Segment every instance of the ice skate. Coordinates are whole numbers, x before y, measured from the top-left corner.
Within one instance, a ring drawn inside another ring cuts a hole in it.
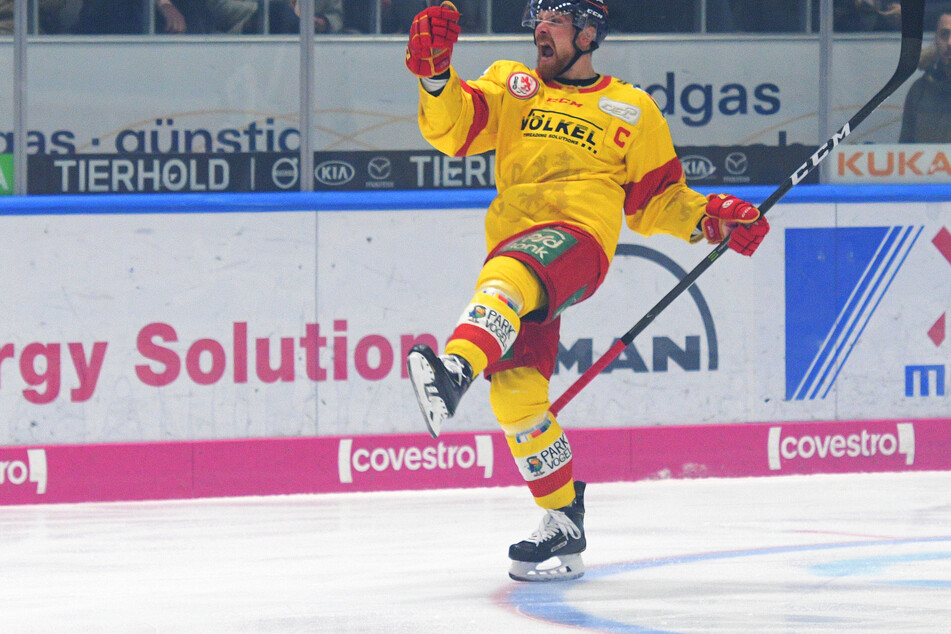
[[[434,438],[438,437],[443,422],[454,415],[459,401],[472,382],[472,371],[468,361],[457,355],[447,355],[437,356],[430,347],[423,344],[416,344],[407,355],[407,368],[421,410],[430,434]]]
[[[576,499],[569,505],[556,510],[548,510],[539,527],[529,538],[511,546],[509,550],[509,556],[512,561],[508,576],[517,581],[533,582],[577,579],[584,574],[584,565],[580,554],[586,547],[583,523],[585,482],[574,481]]]

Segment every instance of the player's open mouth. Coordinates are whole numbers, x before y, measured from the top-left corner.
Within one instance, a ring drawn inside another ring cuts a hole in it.
[[[543,59],[547,59],[553,57],[554,57],[555,53],[554,49],[550,45],[542,44],[539,48],[540,55]]]

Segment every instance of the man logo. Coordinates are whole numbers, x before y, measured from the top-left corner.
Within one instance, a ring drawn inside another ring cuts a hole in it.
[[[710,178],[716,173],[716,168],[710,159],[706,157],[698,155],[692,155],[681,158],[681,163],[685,174],[688,180],[702,180]]]
[[[369,178],[376,180],[384,180],[390,177],[392,170],[392,164],[389,158],[380,156],[382,157],[375,157],[369,161],[368,168],[367,167]]]
[[[743,153],[739,152],[734,152],[727,156],[725,160],[725,167],[727,172],[732,175],[737,176],[743,175],[747,172],[749,165],[747,156]]]
[[[346,162],[338,160],[330,160],[322,163],[316,167],[314,171],[315,177],[319,182],[327,186],[336,187],[344,185],[350,182],[355,177],[355,170],[353,166]]]

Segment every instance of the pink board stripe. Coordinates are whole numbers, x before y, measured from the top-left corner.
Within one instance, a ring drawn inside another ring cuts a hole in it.
[[[523,485],[501,432],[488,433],[450,433],[433,440],[426,435],[401,435],[86,445],[0,447],[0,505],[170,499],[361,491],[413,490]],[[573,449],[575,476],[590,482],[630,481],[646,479],[709,477],[743,477],[793,474],[951,470],[951,419],[893,420],[749,424],[566,430]]]

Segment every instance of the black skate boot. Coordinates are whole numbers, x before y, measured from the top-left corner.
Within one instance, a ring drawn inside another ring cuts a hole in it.
[[[584,566],[580,553],[586,549],[586,542],[583,523],[585,510],[583,497],[586,484],[575,480],[575,499],[571,504],[556,510],[548,510],[539,527],[529,538],[511,546],[509,550],[509,556],[512,561],[509,575],[513,580],[532,582],[576,579],[584,574]]]
[[[472,369],[468,362],[458,355],[443,355],[437,357],[431,348],[423,344],[416,344],[407,355],[407,369],[429,432],[433,438],[437,438],[443,422],[454,415],[459,401],[472,382]]]

